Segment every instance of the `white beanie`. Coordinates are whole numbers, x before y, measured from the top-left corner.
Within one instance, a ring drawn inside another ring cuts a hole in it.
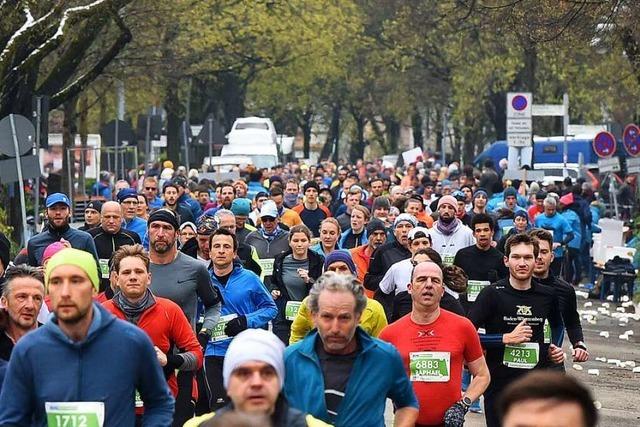
[[[223,382],[225,389],[227,389],[232,372],[243,363],[251,361],[258,361],[266,363],[270,365],[276,370],[281,388],[283,387],[285,378],[284,357],[285,346],[277,336],[263,329],[247,329],[236,336],[229,345],[224,359],[223,368]]]

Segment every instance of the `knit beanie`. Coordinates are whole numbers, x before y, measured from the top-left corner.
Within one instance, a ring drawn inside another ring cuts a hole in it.
[[[441,197],[438,201],[437,207],[439,208],[443,205],[447,204],[452,206],[455,209],[457,209],[457,201],[453,196],[449,195],[446,195]]]
[[[310,188],[314,188],[318,193],[320,189],[318,185],[315,181],[311,180],[305,183],[303,189],[303,193],[307,193],[305,192]]]
[[[44,263],[57,253],[66,248],[66,246],[62,243],[58,241],[59,242],[54,242],[47,246],[43,253],[42,258],[42,263],[44,266]]]
[[[92,283],[95,290],[99,291],[99,278],[96,261],[90,253],[78,249],[70,248],[65,248],[52,256],[47,264],[45,271],[45,286],[48,292],[48,285],[50,276],[53,270],[62,265],[72,265],[78,267],[84,271]]]
[[[512,187],[508,187],[504,190],[503,194],[505,201],[507,197],[517,197],[517,192],[515,188]]]
[[[412,215],[407,213],[402,213],[397,216],[394,222],[393,226],[394,230],[400,222],[409,222],[413,227],[417,227],[417,222],[416,218]]]
[[[224,358],[223,367],[223,383],[226,390],[228,388],[231,375],[233,371],[245,362],[256,361],[267,363],[274,368],[278,376],[280,387],[282,389],[285,379],[284,354],[285,347],[281,340],[272,333],[262,329],[248,329],[243,331],[234,338],[229,345]]]
[[[373,219],[368,223],[366,228],[367,236],[371,236],[375,231],[386,231],[386,229],[384,223],[378,219]]]
[[[330,265],[336,262],[344,262],[349,268],[351,272],[355,275],[357,270],[355,265],[349,252],[342,250],[334,250],[325,258],[324,267],[325,272]]]
[[[230,210],[235,215],[249,216],[251,209],[251,203],[249,199],[243,198],[237,198],[233,200]]]
[[[11,245],[9,240],[4,234],[0,232],[0,259],[2,263],[5,270],[8,266],[10,261],[10,251]]]
[[[176,214],[171,211],[167,209],[161,209],[156,210],[150,214],[147,223],[148,228],[152,222],[157,221],[161,221],[166,222],[173,226],[174,230],[178,230],[180,225],[177,218]]]
[[[379,196],[374,199],[372,207],[372,211],[383,208],[386,209],[390,209],[391,206],[389,201],[387,197],[383,196]]]
[[[488,195],[487,191],[482,188],[478,188],[474,193],[473,195],[473,199],[474,199],[479,196],[482,195],[486,198],[488,199]]]

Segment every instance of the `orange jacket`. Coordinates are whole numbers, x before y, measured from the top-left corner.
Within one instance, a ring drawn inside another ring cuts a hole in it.
[[[371,258],[371,254],[367,254],[368,245],[367,244],[350,249],[349,251],[356,266],[357,272],[357,277],[361,284],[364,282],[364,276],[368,271]],[[365,289],[365,293],[368,298],[373,298],[375,292]]]

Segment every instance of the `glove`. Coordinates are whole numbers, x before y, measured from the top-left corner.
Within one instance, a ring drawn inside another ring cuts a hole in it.
[[[232,337],[237,335],[241,332],[248,328],[246,316],[242,315],[231,320],[226,324],[225,329],[225,333],[228,337]]]
[[[201,347],[206,350],[208,343],[211,338],[211,336],[207,333],[202,331],[197,335],[197,339]]]
[[[464,425],[465,417],[467,409],[461,402],[457,402],[449,408],[445,413],[444,418],[444,423],[445,427],[460,427]]]

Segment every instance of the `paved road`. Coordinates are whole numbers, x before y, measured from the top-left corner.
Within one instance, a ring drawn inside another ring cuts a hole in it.
[[[634,319],[630,317],[628,323],[621,323],[619,319],[611,316],[621,304],[608,303],[610,307],[604,307],[600,301],[579,299],[578,308],[582,314],[582,320],[585,339],[590,351],[590,360],[582,364],[583,370],[574,370],[572,362],[566,362],[567,372],[587,385],[592,391],[596,404],[600,409],[600,426],[635,427],[640,426],[640,407],[638,403],[640,395],[640,373],[633,373],[631,367],[619,367],[613,364],[595,360],[596,358],[617,359],[622,362],[632,361],[640,368],[640,318]],[[485,426],[484,415],[468,413],[465,426],[472,427]],[[583,317],[596,311],[597,316],[593,319],[596,323],[590,323]],[[619,335],[629,330],[633,331],[628,340],[619,339]],[[387,426],[393,426],[390,407],[387,407]],[[589,369],[599,369],[599,376],[587,374]],[[634,314],[634,306],[624,308],[628,315]],[[609,331],[609,339],[599,335],[602,331]],[[609,315],[597,312],[598,308],[609,311]],[[565,344],[565,351],[570,355],[570,347]],[[584,307],[585,302],[591,302],[592,306]]]

